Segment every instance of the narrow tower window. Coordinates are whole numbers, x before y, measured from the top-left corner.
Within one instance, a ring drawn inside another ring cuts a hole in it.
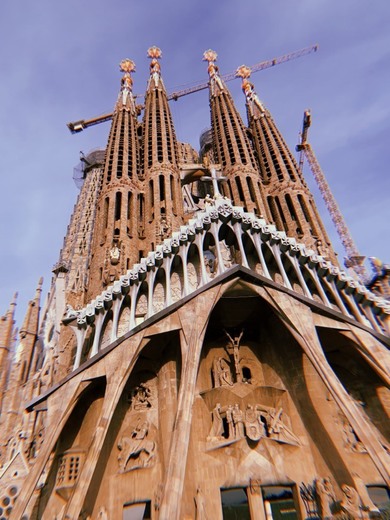
[[[127,218],[128,224],[127,228],[128,230],[128,234],[131,235],[132,233],[132,192],[129,191],[128,193],[127,212]]]
[[[287,230],[287,225],[285,216],[280,202],[278,197],[275,197],[275,201],[282,224],[283,227],[286,232]]]
[[[121,210],[122,194],[121,192],[117,192],[116,194],[115,205],[115,221],[120,220],[121,216]]]
[[[239,195],[240,201],[245,202],[244,192],[243,191],[241,183],[241,179],[237,176],[236,179],[236,183]]]
[[[254,187],[252,179],[249,176],[245,179],[247,179],[247,183],[249,192],[250,194],[251,200],[252,202],[256,202],[255,190]]]
[[[165,199],[165,182],[164,175],[160,175],[159,178],[159,187],[160,197],[160,201],[164,201]]]
[[[106,196],[104,203],[104,222],[103,226],[105,230],[106,229],[108,224],[109,203],[109,198],[107,197]]]
[[[275,204],[273,198],[274,197],[268,196],[267,199],[268,207],[269,207],[272,219],[275,224],[277,223],[277,218]]]
[[[310,214],[305,201],[302,195],[298,195],[298,201],[301,207],[304,216],[306,221],[309,223],[311,229],[309,230],[313,233],[317,232],[316,231]]]
[[[302,230],[300,226],[300,223],[295,210],[293,202],[290,195],[288,193],[285,197],[285,200],[290,214],[291,220],[297,223],[297,226],[296,231],[298,234],[302,234]]]
[[[174,179],[173,175],[170,175],[170,189],[172,205],[172,209],[174,214],[176,215],[177,213],[177,208],[175,190],[175,186]]]
[[[149,182],[149,190],[147,196],[148,204],[148,208],[147,213],[149,218],[149,222],[152,222],[154,218],[154,183],[152,178]]]
[[[297,216],[296,215],[295,210],[292,203],[291,197],[288,193],[285,197],[285,199],[290,215],[292,220],[295,221],[297,220]]]

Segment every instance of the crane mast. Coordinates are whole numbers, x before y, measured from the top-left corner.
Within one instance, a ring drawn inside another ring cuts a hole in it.
[[[304,158],[306,158],[324,201],[346,253],[345,266],[354,270],[362,282],[366,281],[367,275],[364,264],[365,256],[360,255],[356,246],[352,238],[343,216],[332,193],[329,185],[322,170],[310,144],[307,140],[308,130],[311,124],[311,115],[309,109],[304,112],[303,124],[300,142],[295,149],[300,152],[299,163],[301,171],[303,166]]]
[[[309,54],[318,50],[318,45],[316,44],[281,56],[273,59],[260,62],[250,67],[252,73],[269,68],[274,66],[303,56]],[[86,120],[82,119],[74,122],[67,123],[68,128],[72,134],[80,132],[89,127],[112,119],[114,113],[108,113],[101,116],[94,117]],[[177,101],[179,98],[208,88],[209,83],[206,81],[195,85],[172,93],[167,96],[168,100],[172,100]],[[236,72],[221,75],[222,80],[226,82],[236,78]],[[135,95],[134,98],[140,98],[140,95]]]

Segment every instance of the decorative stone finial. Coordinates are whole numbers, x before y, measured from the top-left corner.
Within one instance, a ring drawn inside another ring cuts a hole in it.
[[[215,62],[217,59],[218,55],[215,50],[207,49],[203,54],[203,61],[211,62]]]
[[[245,65],[241,65],[241,66],[237,68],[235,75],[237,77],[245,78],[246,79],[250,77],[251,75],[251,68]]]
[[[160,64],[158,60],[162,57],[162,50],[155,46],[153,46],[148,49],[147,54],[149,58],[151,58],[150,68],[151,80],[149,81],[154,81],[155,88],[156,86],[157,88],[160,82],[161,70]]]
[[[214,50],[208,49],[203,54],[203,61],[208,61],[208,72],[210,80],[210,91],[212,96],[214,96],[218,93],[224,90],[224,86],[220,77],[219,76],[219,69],[215,62],[218,56]]]
[[[128,100],[130,104],[132,111],[135,112],[135,108],[134,101],[131,94],[132,92],[133,81],[131,77],[131,72],[135,72],[136,68],[134,61],[130,59],[126,58],[126,59],[122,60],[119,65],[120,69],[124,74],[121,80],[121,92],[120,97],[122,106],[125,106]]]
[[[152,59],[159,59],[162,57],[162,53],[161,49],[155,46],[153,46],[149,48],[147,52],[148,57]]]
[[[245,65],[242,65],[236,69],[235,77],[242,77],[242,83],[241,87],[244,94],[250,106],[252,113],[256,106],[259,111],[262,116],[265,112],[264,106],[258,97],[254,89],[254,85],[249,81],[251,74],[251,68]]]
[[[127,59],[122,60],[119,65],[121,71],[126,73],[135,72],[136,68],[135,63],[131,60],[127,58]]]

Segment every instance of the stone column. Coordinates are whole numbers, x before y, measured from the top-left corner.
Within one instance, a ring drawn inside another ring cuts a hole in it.
[[[344,414],[366,449],[378,471],[386,483],[390,486],[390,466],[387,453],[381,444],[374,429],[361,413],[358,407],[350,397],[340,382],[327,361],[315,329],[311,309],[292,298],[286,298],[284,294],[267,287],[263,294],[279,314],[284,323],[310,360],[340,409]]]
[[[171,445],[166,470],[159,516],[160,520],[182,520],[180,506],[184,487],[185,475],[192,421],[193,404],[200,356],[209,316],[219,291],[219,287],[215,287],[203,293],[183,307],[178,312],[182,327],[180,336],[183,362],[176,417],[171,439]]]
[[[170,359],[164,363],[159,372],[158,377],[158,390],[159,402],[158,406],[159,414],[159,422],[160,438],[162,443],[163,459],[163,466],[167,463],[172,431],[174,426],[175,415],[177,403],[177,361]]]

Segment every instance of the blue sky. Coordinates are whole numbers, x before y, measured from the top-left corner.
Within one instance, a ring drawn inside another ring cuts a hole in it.
[[[127,56],[135,61],[134,92],[144,93],[148,71],[147,48],[155,44],[163,50],[162,71],[168,92],[207,79],[206,65],[202,60],[203,51],[211,47],[218,52],[221,73],[229,73],[244,63],[250,65],[317,43],[321,46],[317,53],[255,74],[253,78],[258,94],[270,111],[290,147],[295,149],[304,109],[311,108],[313,121],[309,139],[361,253],[390,262],[388,234],[390,181],[388,156],[390,128],[390,5],[387,0],[376,0],[370,3],[357,0],[199,0],[190,2],[186,0],[68,0],[64,2],[16,0],[2,3],[0,10],[0,166],[2,186],[0,194],[0,314],[4,313],[14,292],[19,291],[18,318],[19,323],[40,276],[44,276],[46,293],[50,283],[52,267],[57,260],[71,212],[78,192],[72,180],[73,168],[79,163],[79,152],[105,146],[110,123],[102,124],[72,136],[65,127],[67,122],[98,115],[112,110],[120,85],[119,62]],[[197,149],[200,132],[210,123],[207,91],[186,97],[171,105],[178,139],[190,143]],[[332,224],[312,180],[310,171],[306,167],[305,176],[314,193],[324,221],[341,257],[343,253]],[[229,84],[239,110],[245,116],[244,103],[239,81]]]

